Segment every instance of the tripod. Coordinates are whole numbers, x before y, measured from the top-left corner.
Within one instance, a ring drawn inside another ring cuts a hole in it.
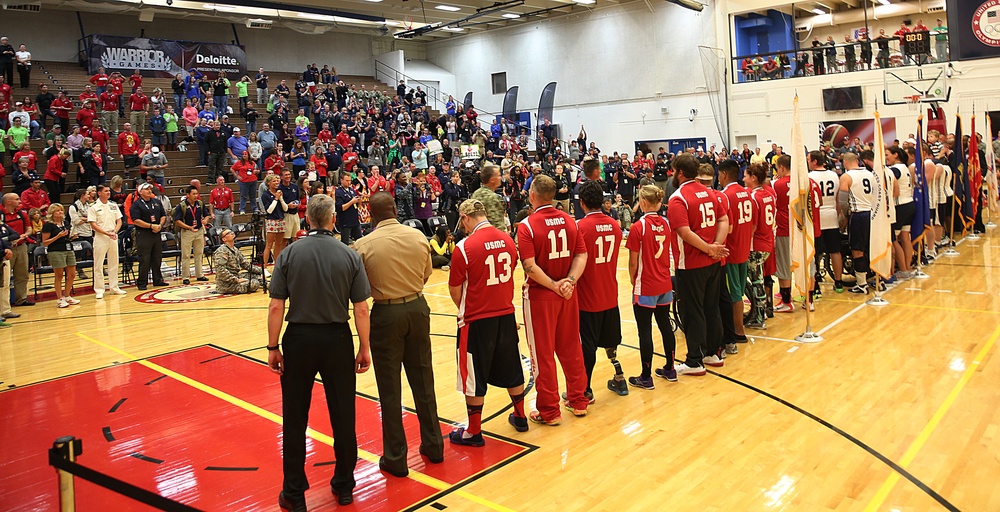
[[[264,259],[266,256],[263,251],[264,245],[264,228],[263,230],[264,218],[260,212],[254,211],[249,222],[251,237],[251,267],[259,263],[261,272],[261,279],[262,291],[268,293],[268,286]]]

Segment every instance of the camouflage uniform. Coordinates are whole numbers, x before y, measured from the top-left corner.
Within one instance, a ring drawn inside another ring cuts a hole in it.
[[[481,201],[485,207],[487,217],[491,225],[500,230],[506,232],[508,231],[505,220],[505,210],[503,202],[497,194],[486,187],[482,186],[473,193],[470,199]]]
[[[216,273],[216,292],[222,294],[242,294],[254,292],[261,287],[261,268],[251,266],[240,250],[231,248],[227,245],[221,245],[213,255],[213,267]],[[239,279],[247,279],[242,284]]]

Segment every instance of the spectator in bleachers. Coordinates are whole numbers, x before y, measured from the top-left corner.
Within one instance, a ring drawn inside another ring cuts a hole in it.
[[[166,135],[166,121],[158,108],[153,108],[151,117],[150,117],[148,126],[151,132],[151,136],[152,144],[159,146],[164,146]]]
[[[249,150],[249,142],[247,138],[243,136],[240,128],[234,127],[232,133],[227,142],[227,147],[228,155],[230,159],[228,163],[235,163],[243,152]]]
[[[152,177],[155,182],[161,186],[165,185],[165,170],[169,165],[166,155],[161,152],[159,147],[153,146],[148,154],[143,157],[140,168],[148,177]]]
[[[87,100],[82,102],[82,108],[78,110],[75,116],[78,125],[84,128],[89,128],[93,126],[93,122],[97,117],[97,113],[95,109],[95,100]]]
[[[21,157],[15,160],[17,164],[17,168],[12,172],[11,179],[13,187],[13,191],[19,198],[21,193],[30,188],[32,181],[38,178],[34,170],[30,169],[29,165],[30,161],[28,157]]]
[[[200,123],[199,116],[199,111],[194,104],[194,100],[187,99],[181,115],[184,119],[188,137],[194,137],[196,128]]]
[[[32,65],[32,58],[31,53],[27,51],[25,44],[20,44],[18,50],[14,55],[20,80],[20,85],[22,89],[28,89],[30,86],[30,76]]]
[[[44,84],[39,85],[39,91],[34,100],[39,117],[39,122],[42,131],[47,130],[47,118],[52,117],[55,123],[55,116],[51,108],[52,104],[55,99],[55,95],[48,91],[47,85],[43,83]]]
[[[65,164],[71,155],[70,149],[62,149],[59,154],[52,157],[48,160],[45,172],[43,176],[49,199],[49,203],[56,203],[60,202],[60,197],[63,191],[63,187],[61,183],[65,178]]]
[[[254,103],[248,101],[241,112],[246,121],[246,125],[248,132],[257,132],[257,122],[260,116],[256,109],[254,107]]]
[[[143,135],[146,125],[146,117],[149,110],[149,98],[143,94],[141,87],[137,87],[128,99],[130,112],[130,120],[132,127],[138,131],[139,135]]]
[[[42,189],[42,179],[36,175],[30,183],[29,188],[23,191],[20,195],[22,207],[29,210],[34,208],[41,209],[46,209],[51,203],[48,193]]]
[[[44,225],[41,235],[42,239],[42,245],[46,247],[48,263],[52,267],[54,276],[54,289],[57,300],[57,308],[63,308],[81,303],[80,301],[72,297],[71,293],[76,275],[76,260],[71,241],[77,239],[71,233],[65,214],[65,210],[61,204],[51,204],[48,209],[48,220]],[[63,287],[63,278],[65,274],[65,287]]]
[[[71,150],[75,151],[81,148],[83,143],[84,137],[81,126],[74,126],[71,132],[67,138],[66,137],[65,146]]]
[[[265,217],[265,228],[266,238],[263,258],[266,264],[276,261],[284,245],[284,238],[285,226],[284,215],[289,209],[287,204],[283,199],[282,191],[278,187],[281,178],[271,173],[264,180],[265,189],[261,196],[261,202]],[[274,257],[269,259],[269,255]]]
[[[278,188],[282,194],[282,198],[288,207],[284,217],[285,224],[284,239],[284,243],[283,247],[287,245],[296,238],[299,227],[299,222],[298,211],[302,194],[301,189],[297,183],[292,180],[292,172],[286,169],[280,175],[281,179]]]
[[[38,138],[38,133],[40,128],[38,122],[32,119],[30,113],[26,111],[24,102],[15,102],[13,111],[8,114],[8,124],[7,135],[11,140],[14,147],[18,147],[23,142],[28,139],[29,131],[31,138]]]
[[[179,129],[178,124],[179,118],[172,105],[168,105],[163,116],[166,123],[166,151],[173,151],[177,150],[177,136]]]
[[[218,121],[214,121],[211,129],[204,137],[208,159],[208,177],[210,181],[214,181],[216,176],[222,175],[225,176],[225,168],[229,154],[228,143],[228,136],[221,128],[221,123]]]
[[[257,211],[257,183],[260,172],[256,162],[251,158],[248,151],[241,154],[241,159],[231,166],[231,171],[236,177],[239,184],[240,196],[239,214],[243,214],[249,211]],[[221,178],[226,179],[219,175],[216,179]]]
[[[207,167],[208,163],[208,144],[206,140],[208,134],[213,128],[208,124],[209,122],[205,119],[199,119],[198,124],[195,130],[194,137],[198,147],[199,152],[198,165],[195,167]]]

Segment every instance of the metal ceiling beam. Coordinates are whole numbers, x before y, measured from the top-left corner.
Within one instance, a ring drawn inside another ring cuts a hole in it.
[[[407,39],[420,36],[449,27],[459,28],[465,22],[512,7],[520,6],[524,4],[524,0],[512,0],[505,2],[499,2],[495,3],[491,6],[478,9],[476,13],[461,19],[446,23],[437,23],[418,28],[396,33],[392,37],[399,39]]]

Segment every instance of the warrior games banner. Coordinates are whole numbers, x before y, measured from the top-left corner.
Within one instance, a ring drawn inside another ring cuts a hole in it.
[[[238,45],[127,37],[123,36],[91,35],[86,38],[89,55],[88,63],[89,73],[95,73],[99,67],[104,67],[107,72],[118,71],[127,76],[138,68],[143,76],[169,78],[179,73],[185,75],[192,68],[210,77],[214,77],[221,71],[225,71],[228,75],[237,79],[246,73],[246,55],[243,47]]]
[[[819,123],[819,130],[822,144],[830,143],[834,148],[840,148],[850,144],[855,138],[859,138],[863,143],[874,143],[875,119],[864,119],[860,120],[842,120]],[[897,138],[895,118],[881,118],[883,136],[886,146],[891,146]]]
[[[1000,0],[947,0],[947,7],[951,58],[957,60],[965,60],[1000,56]]]

